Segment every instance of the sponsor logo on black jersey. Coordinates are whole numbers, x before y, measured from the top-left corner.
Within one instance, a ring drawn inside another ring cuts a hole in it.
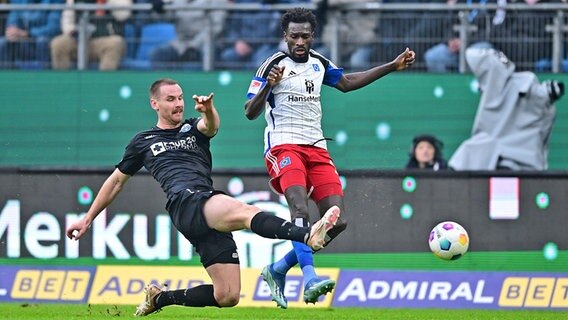
[[[180,132],[182,132],[182,133],[190,131],[192,127],[191,125],[186,123],[187,124],[185,124],[181,127]]]
[[[164,142],[160,142],[152,144],[150,148],[154,156],[155,156],[165,151],[166,151],[166,149],[164,145]]]
[[[190,150],[197,149],[198,147],[195,136],[189,136],[189,137],[177,141],[163,142],[158,142],[151,145],[150,148],[154,156],[156,156],[166,151],[177,150]]]

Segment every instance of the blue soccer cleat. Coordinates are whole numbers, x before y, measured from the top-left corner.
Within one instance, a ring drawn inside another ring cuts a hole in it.
[[[304,289],[304,301],[307,305],[307,303],[311,303],[315,304],[319,299],[320,296],[326,294],[330,292],[334,289],[336,282],[333,280],[328,279],[326,280],[321,280],[317,278],[314,278],[307,283]]]

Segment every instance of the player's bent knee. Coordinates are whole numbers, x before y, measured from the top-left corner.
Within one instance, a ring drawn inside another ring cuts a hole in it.
[[[220,307],[232,307],[236,306],[239,302],[240,298],[240,292],[226,292],[219,294],[215,294],[215,297],[217,302]]]

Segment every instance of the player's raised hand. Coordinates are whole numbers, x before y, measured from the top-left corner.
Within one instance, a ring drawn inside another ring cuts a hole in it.
[[[404,52],[403,52],[393,61],[396,67],[396,70],[403,70],[407,68],[414,63],[415,59],[415,52],[411,50],[407,47]]]
[[[195,110],[201,114],[202,120],[197,123],[197,128],[200,132],[209,137],[213,137],[216,133],[219,127],[220,121],[219,116],[217,112],[213,103],[213,98],[214,94],[212,92],[207,96],[202,96],[192,95],[195,102]]]
[[[192,99],[193,98],[195,102],[195,110],[200,113],[204,113],[212,110],[213,108],[213,99],[214,93],[211,93],[207,96],[201,96],[193,95]]]
[[[283,66],[274,65],[271,69],[267,79],[269,86],[273,87],[274,86],[282,80],[284,72],[285,67]]]

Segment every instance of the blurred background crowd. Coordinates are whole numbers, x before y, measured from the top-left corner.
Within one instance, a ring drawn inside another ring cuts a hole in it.
[[[3,0],[0,6],[0,27],[3,31],[0,40],[0,69],[45,69],[68,70],[78,69],[121,70],[253,70],[272,53],[282,47],[279,17],[286,8],[297,6],[311,7],[318,17],[315,49],[348,70],[360,70],[392,60],[405,46],[417,51],[417,62],[411,72],[467,72],[463,54],[468,47],[493,47],[503,52],[517,65],[517,69],[539,72],[563,72],[568,69],[568,63],[564,66],[564,33],[568,25],[564,18],[564,2],[553,0],[399,0],[370,1],[356,0]]]

